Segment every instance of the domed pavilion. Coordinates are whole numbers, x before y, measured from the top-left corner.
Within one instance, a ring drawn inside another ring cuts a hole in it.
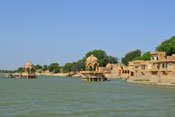
[[[98,64],[98,59],[93,55],[91,55],[91,56],[87,58],[86,63],[86,70],[89,71],[98,71],[99,63]]]
[[[22,77],[25,78],[36,78],[35,71],[35,67],[32,62],[28,61],[30,62],[28,62],[24,65],[24,69],[25,73],[22,74]]]
[[[24,78],[31,79],[36,78],[35,69],[34,64],[33,66],[32,62],[27,62],[24,66],[24,68],[23,66],[24,72],[22,73],[15,73],[10,76],[13,78]]]
[[[93,55],[92,55],[86,59],[86,64],[85,62],[86,70],[87,71],[82,71],[79,73],[83,74],[82,80],[93,82],[94,81],[106,81],[107,79],[103,74],[103,72],[101,71],[99,71],[99,66],[98,59]]]
[[[106,65],[106,71],[111,71],[113,69],[113,65],[109,63]]]
[[[34,64],[33,66],[32,62],[27,62],[24,66],[24,71],[28,73],[32,73],[34,70]]]

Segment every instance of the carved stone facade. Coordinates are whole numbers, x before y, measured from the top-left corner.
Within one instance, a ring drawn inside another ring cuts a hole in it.
[[[99,63],[98,64],[98,59],[93,55],[91,55],[91,56],[87,58],[86,63],[86,70],[89,71],[98,71]]]
[[[154,52],[152,53],[151,54],[151,60],[149,61],[135,61],[129,62],[129,65],[125,67],[123,67],[122,72],[122,73],[121,77],[124,78],[128,79],[128,81],[145,81],[153,83],[166,83],[175,84],[175,55],[170,56],[166,56],[165,52]]]

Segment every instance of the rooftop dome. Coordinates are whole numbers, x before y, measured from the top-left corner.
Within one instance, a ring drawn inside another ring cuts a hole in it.
[[[106,66],[106,68],[112,68],[114,66],[112,64],[108,63]]]
[[[91,56],[87,58],[86,63],[97,63],[98,61],[98,59],[93,55],[91,55]]]
[[[31,69],[35,66],[31,63],[33,62],[28,62],[24,65],[24,69]]]
[[[99,62],[98,64],[98,59],[93,55],[91,55],[91,56],[87,58],[86,63],[86,69],[91,71],[91,70],[95,71],[93,70],[97,71],[98,70]]]

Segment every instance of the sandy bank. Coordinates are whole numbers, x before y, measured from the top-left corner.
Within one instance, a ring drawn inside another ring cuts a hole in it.
[[[128,83],[140,84],[151,85],[156,85],[169,86],[175,86],[175,84],[171,83],[159,83],[146,81],[135,81],[127,80]]]

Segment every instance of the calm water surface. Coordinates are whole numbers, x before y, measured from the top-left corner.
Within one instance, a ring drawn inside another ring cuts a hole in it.
[[[90,83],[82,81],[80,79],[72,78],[50,77],[42,77],[33,80],[19,79],[10,79],[0,78],[0,117],[175,117],[175,87],[157,86],[148,85],[128,84],[127,82],[119,80],[114,80],[107,82]]]

